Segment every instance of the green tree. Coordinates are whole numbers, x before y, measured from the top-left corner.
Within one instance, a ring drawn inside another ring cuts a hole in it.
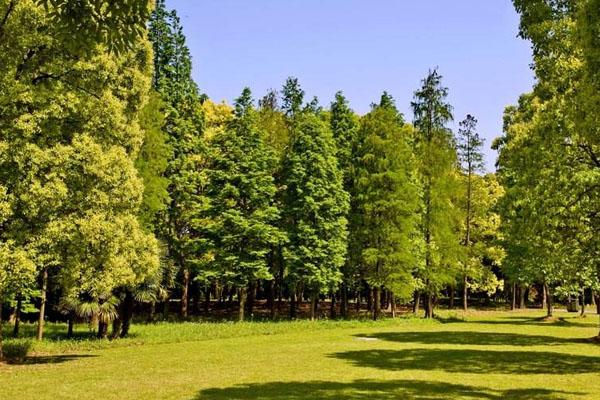
[[[343,265],[346,251],[347,229],[348,195],[343,188],[343,177],[337,165],[335,142],[328,128],[319,116],[309,111],[298,111],[302,100],[301,91],[294,80],[288,80],[284,93],[284,110],[289,117],[291,140],[290,146],[283,163],[282,177],[285,185],[284,202],[284,220],[289,241],[284,251],[288,280],[292,297],[291,316],[295,318],[296,308],[295,295],[302,286],[311,296],[311,319],[316,317],[316,304],[319,294],[328,290],[339,283],[341,276],[339,269]]]
[[[277,158],[274,152],[264,143],[262,133],[257,130],[255,124],[256,112],[253,108],[250,90],[246,88],[235,102],[235,118],[225,131],[214,136],[210,142],[210,168],[207,172],[210,184],[207,195],[211,198],[210,214],[213,220],[208,229],[215,246],[215,255],[212,264],[219,276],[226,282],[238,289],[239,307],[238,319],[243,322],[248,285],[257,280],[272,278],[267,262],[267,255],[273,246],[279,243],[283,236],[275,225],[280,212],[272,203],[277,190],[272,173]]]
[[[405,124],[392,99],[388,94],[384,92],[380,104],[373,107],[372,111],[362,118],[360,131],[361,143],[356,175],[357,185],[356,195],[359,222],[358,243],[362,244],[361,255],[367,281],[374,289],[374,298],[373,319],[379,319],[381,292],[383,287],[405,298],[414,291],[413,271],[416,263],[415,256],[418,252],[416,240],[420,191],[417,173],[410,143],[412,128]]]
[[[466,312],[468,308],[468,284],[470,262],[472,257],[472,242],[471,235],[473,215],[473,183],[474,175],[483,171],[484,167],[483,155],[482,151],[483,141],[480,137],[477,131],[477,120],[471,115],[467,115],[465,119],[459,123],[457,150],[462,171],[466,176],[465,219],[465,235],[463,244],[466,249],[465,254],[465,260],[463,264],[464,271],[463,276],[463,294],[462,296],[463,308]]]
[[[459,258],[458,215],[456,204],[459,188],[456,169],[457,157],[452,135],[446,124],[452,120],[452,107],[445,101],[449,90],[441,85],[441,77],[436,70],[432,70],[422,82],[422,87],[415,92],[412,107],[414,115],[414,125],[417,130],[415,144],[418,157],[423,190],[423,200],[421,230],[424,243],[424,266],[419,273],[427,299],[425,317],[433,317],[433,310],[436,296],[443,287],[453,282],[456,275],[456,266]]]

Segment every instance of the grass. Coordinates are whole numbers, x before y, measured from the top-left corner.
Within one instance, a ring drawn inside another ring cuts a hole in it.
[[[91,339],[82,326],[77,341],[58,340],[65,326],[49,325],[49,340],[34,344],[33,355],[22,365],[0,365],[0,399],[245,399],[249,400],[352,399],[390,400],[401,399],[599,399],[600,393],[600,346],[588,339],[597,334],[598,318],[591,314],[586,318],[559,312],[555,321],[544,321],[540,311],[522,312],[484,312],[445,314],[438,320],[402,318],[377,322],[357,321],[218,323],[198,323],[134,325],[132,338],[110,342]]]

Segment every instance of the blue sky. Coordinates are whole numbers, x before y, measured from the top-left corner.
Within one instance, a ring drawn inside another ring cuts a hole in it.
[[[317,95],[323,105],[328,106],[337,90],[343,90],[354,110],[361,114],[367,112],[371,103],[377,100],[384,89],[390,92],[408,121],[412,120],[409,101],[430,67],[438,67],[450,92],[449,100],[454,107],[455,120],[452,129],[470,112],[478,119],[480,132],[485,139],[487,169],[492,170],[496,155],[489,147],[493,138],[501,134],[503,108],[515,102],[520,94],[530,90],[533,82],[530,45],[517,37],[518,17],[510,0],[370,0],[167,0],[168,7],[177,9],[183,23],[194,65],[194,78],[204,92],[215,101],[225,100],[229,102],[238,96],[244,86],[250,87],[257,99],[270,88],[280,88],[288,76],[298,77],[309,98]]]

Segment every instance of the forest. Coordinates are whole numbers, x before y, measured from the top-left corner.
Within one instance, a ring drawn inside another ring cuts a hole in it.
[[[432,66],[414,86],[410,115],[401,114],[390,92],[382,92],[365,115],[356,114],[341,87],[329,105],[305,92],[294,76],[264,94],[243,87],[233,104],[211,100],[192,77],[192,61],[180,17],[161,0],[0,0],[0,321],[0,360],[4,341],[29,335],[44,340],[46,324],[59,324],[63,340],[76,336],[79,328],[101,339],[127,338],[133,323],[208,321],[387,319],[409,314],[434,320],[442,310],[540,308],[550,321],[558,307],[585,314],[587,305],[600,315],[600,0],[512,0],[520,18],[519,37],[531,43],[535,86],[504,110],[504,132],[490,144],[482,138],[476,115],[455,115],[441,70]],[[486,145],[498,151],[496,171],[486,171],[483,152]]]

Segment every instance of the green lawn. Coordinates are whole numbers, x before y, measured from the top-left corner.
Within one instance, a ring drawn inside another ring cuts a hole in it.
[[[0,399],[250,399],[273,400],[325,399],[518,399],[600,399],[600,346],[586,340],[597,333],[598,317],[592,313],[585,318],[557,312],[558,321],[546,322],[539,318],[542,312],[525,312],[484,312],[469,314],[465,319],[451,318],[429,321],[411,318],[402,318],[375,323],[367,321],[332,322],[224,323],[203,323],[136,325],[131,339],[113,342],[88,340],[72,342],[49,341],[35,347],[36,354],[24,365],[0,365]]]

